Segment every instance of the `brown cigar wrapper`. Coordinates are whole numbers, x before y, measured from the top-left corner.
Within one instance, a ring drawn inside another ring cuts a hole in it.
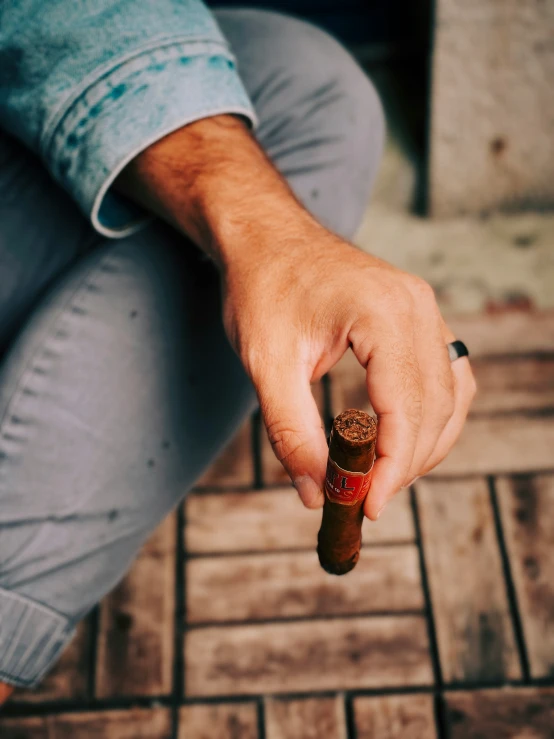
[[[375,444],[377,427],[374,418],[361,411],[348,410],[339,415],[334,422],[329,445],[329,463],[324,493],[325,497],[321,527],[318,536],[318,556],[322,568],[331,574],[340,575],[345,574],[354,568],[359,558],[362,539],[361,530],[363,519],[363,506],[369,483],[368,473],[372,470],[375,453]],[[358,482],[361,489],[350,494],[356,498],[360,493],[364,496],[352,501],[347,500],[349,493],[341,490],[343,481],[348,492],[350,484],[354,488]],[[328,479],[335,479],[336,493],[329,495]],[[359,422],[365,426],[365,433],[356,434]],[[348,472],[354,473],[355,477],[348,478]],[[344,497],[345,502],[336,502]]]
[[[354,568],[359,558],[361,543],[361,530],[363,519],[363,500],[350,507],[337,503],[333,503],[325,497],[321,527],[318,534],[318,556],[322,568],[330,574],[339,575],[346,574]]]

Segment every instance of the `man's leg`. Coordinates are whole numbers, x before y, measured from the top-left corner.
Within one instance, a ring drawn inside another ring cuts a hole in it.
[[[204,262],[167,227],[159,226],[133,238],[101,245],[67,273],[34,314],[8,354],[0,372],[0,465],[0,677],[17,685],[33,685],[53,661],[79,619],[122,577],[145,538],[194,482],[253,405],[253,390],[225,338],[219,314],[217,277],[211,264]]]
[[[55,660],[76,623],[123,575],[141,544],[160,519],[175,505],[236,427],[253,402],[251,388],[224,336],[219,315],[217,280],[212,268],[167,228],[159,226],[119,242],[101,243],[53,285],[4,359],[0,374],[0,583],[0,679],[15,685],[34,685]],[[240,11],[220,15],[220,20],[235,49],[244,79],[259,110],[260,139],[300,197],[327,225],[345,236],[352,235],[363,210],[382,144],[382,119],[375,94],[348,56],[324,34],[296,21],[265,13]],[[22,194],[15,204],[22,226],[34,207]],[[61,224],[45,218],[39,231],[51,238]]]

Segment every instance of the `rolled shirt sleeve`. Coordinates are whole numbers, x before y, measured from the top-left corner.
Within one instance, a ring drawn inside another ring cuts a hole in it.
[[[23,142],[41,157],[54,178],[68,191],[99,233],[113,238],[127,235],[141,227],[147,217],[140,209],[114,191],[111,185],[124,166],[149,145],[190,122],[218,114],[238,114],[256,126],[255,113],[237,72],[235,60],[212,15],[199,0],[78,0],[21,0],[17,3],[0,4],[0,126]]]

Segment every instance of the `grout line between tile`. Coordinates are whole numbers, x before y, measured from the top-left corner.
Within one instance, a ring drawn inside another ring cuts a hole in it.
[[[438,691],[433,697],[435,723],[436,729],[437,739],[448,739],[449,735],[447,713],[447,708],[444,694]]]
[[[191,631],[199,629],[220,628],[251,627],[270,625],[292,624],[308,622],[317,623],[324,621],[389,618],[399,619],[406,618],[421,617],[425,615],[424,609],[406,609],[402,610],[386,610],[323,614],[319,613],[305,615],[287,616],[277,616],[272,618],[224,620],[218,621],[195,622],[185,625],[185,631]]]
[[[554,415],[554,407],[550,404],[535,408],[520,407],[516,408],[489,410],[482,410],[470,411],[469,415],[469,419],[487,419],[510,418],[526,419],[531,418],[552,418]]]
[[[508,352],[495,354],[474,356],[471,361],[473,365],[482,365],[491,364],[499,362],[503,363],[518,362],[522,360],[529,361],[545,362],[554,359],[554,352],[548,348],[544,350],[528,351],[512,353]]]
[[[517,596],[513,579],[505,537],[502,524],[500,511],[494,478],[490,475],[487,479],[498,545],[499,547],[506,591],[508,603],[513,625],[515,639],[524,682],[530,683],[530,671],[529,660],[526,647],[522,623],[517,600]]]
[[[353,703],[354,703],[352,694],[348,692],[343,695],[343,699],[346,725],[346,739],[356,739],[357,735],[355,720],[354,707]]]
[[[1,718],[38,716],[62,713],[94,712],[131,709],[135,707],[149,708],[164,707],[173,707],[174,701],[173,696],[132,696],[97,700],[91,705],[89,701],[60,700],[34,704],[20,702],[7,703],[2,709]],[[554,676],[548,678],[534,679],[527,683],[520,681],[502,681],[455,683],[445,685],[442,691],[446,694],[453,692],[473,692],[490,689],[539,687],[554,688]],[[436,695],[439,691],[435,685],[403,685],[377,688],[362,688],[349,690],[348,695],[353,699],[357,697],[375,697],[393,695],[429,694]],[[223,694],[212,696],[207,695],[184,698],[179,705],[215,704],[226,703],[232,704],[251,703],[264,698],[264,694],[242,694],[232,695]],[[282,700],[297,700],[335,696],[340,690],[314,690],[301,693],[275,693]]]
[[[184,637],[186,613],[185,586],[185,543],[184,539],[185,523],[185,504],[181,503],[177,510],[176,521],[177,528],[176,537],[175,576],[175,602],[174,635],[173,676],[173,685],[171,697],[172,719],[172,739],[177,739],[179,728],[179,708],[184,696]]]
[[[246,556],[268,556],[282,554],[314,554],[314,548],[305,546],[301,547],[277,547],[269,549],[244,549],[236,550],[196,552],[188,553],[186,558],[190,561],[206,559],[213,559],[222,558],[227,559],[238,558]],[[406,539],[375,541],[364,542],[362,545],[362,551],[369,551],[379,549],[388,549],[411,548],[416,545],[415,538],[410,539]]]
[[[430,654],[435,682],[438,688],[442,688],[443,682],[434,616],[430,589],[427,572],[422,536],[419,511],[415,489],[412,487],[410,490],[410,498],[416,535],[416,540],[419,556],[422,588],[424,597],[426,621],[428,630]]]
[[[256,488],[252,486],[239,485],[219,486],[212,485],[210,486],[196,486],[190,493],[194,495],[205,494],[225,495],[231,493],[242,493],[246,494],[256,492]],[[458,471],[449,473],[433,471],[429,473],[428,478],[433,481],[459,481],[472,480],[478,478],[483,479],[484,472],[466,472]],[[493,470],[492,475],[523,475],[528,474],[539,475],[554,474],[554,465],[543,467],[535,467],[531,469],[513,469],[509,468]],[[280,490],[291,487],[290,483],[284,482],[262,484],[265,491]]]
[[[265,716],[264,697],[259,697],[256,702],[257,731],[258,735],[258,739],[266,739]]]
[[[87,694],[88,698],[91,702],[95,699],[96,691],[97,662],[98,656],[98,641],[100,625],[100,605],[96,605],[91,612],[89,616],[89,628],[88,659],[89,667],[87,681]]]

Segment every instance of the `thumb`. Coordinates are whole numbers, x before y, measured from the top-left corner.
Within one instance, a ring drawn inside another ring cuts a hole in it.
[[[289,372],[285,371],[273,372],[264,376],[257,385],[257,390],[261,409],[268,434],[274,452],[286,470],[298,492],[304,505],[309,508],[317,508],[323,505],[323,486],[328,450],[322,423],[310,386],[308,378],[301,376],[291,368]]]

